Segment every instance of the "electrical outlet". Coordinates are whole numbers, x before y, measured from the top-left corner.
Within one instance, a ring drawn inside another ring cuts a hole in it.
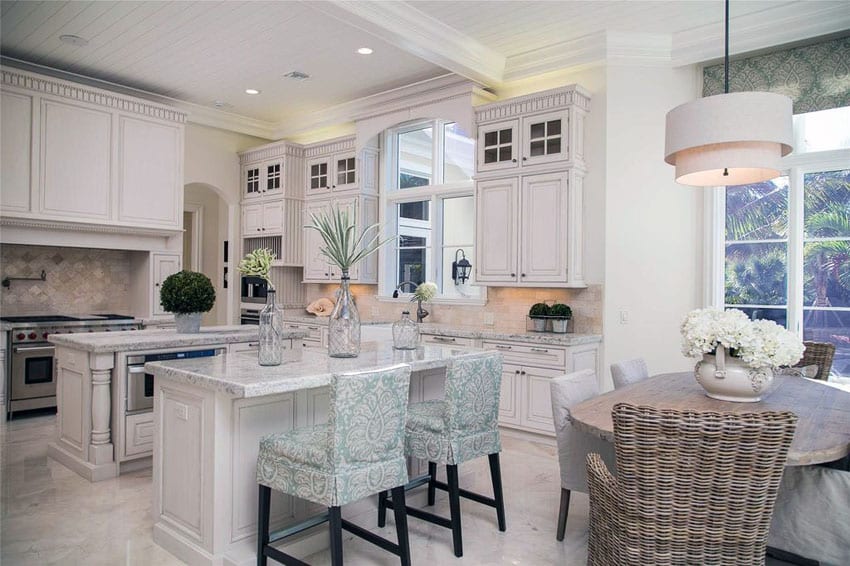
[[[176,417],[181,420],[188,421],[188,406],[184,404],[180,403],[175,403],[175,409]]]
[[[628,309],[622,308],[621,309],[619,313],[620,323],[621,325],[625,325],[629,323],[629,313]]]

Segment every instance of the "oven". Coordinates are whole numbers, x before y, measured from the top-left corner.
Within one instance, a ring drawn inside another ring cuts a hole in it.
[[[10,397],[16,404],[16,410],[34,409],[55,406],[56,382],[54,358],[54,346],[48,342],[33,342],[24,344],[11,344],[10,380]]]
[[[127,415],[149,412],[153,410],[154,398],[154,375],[145,372],[144,365],[148,362],[218,356],[224,354],[226,350],[222,348],[188,351],[156,353],[140,355],[132,355],[127,357],[125,410]]]
[[[268,282],[264,279],[260,277],[250,276],[243,276],[241,279],[241,301],[244,303],[259,303],[263,304],[266,302],[268,287]]]

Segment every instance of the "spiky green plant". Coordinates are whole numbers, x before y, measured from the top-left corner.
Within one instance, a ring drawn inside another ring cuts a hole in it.
[[[334,205],[329,213],[311,214],[311,223],[305,227],[319,231],[325,245],[319,251],[343,271],[347,271],[357,263],[375,252],[381,247],[395,239],[391,237],[381,240],[380,225],[376,223],[364,229],[359,235],[355,235],[355,222],[346,209],[345,211]]]

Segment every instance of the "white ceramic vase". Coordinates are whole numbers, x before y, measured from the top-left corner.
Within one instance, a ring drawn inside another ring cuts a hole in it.
[[[703,360],[697,363],[695,369],[695,377],[698,383],[705,389],[707,396],[720,400],[736,402],[758,402],[767,394],[774,378],[773,370],[769,367],[759,368],[751,368],[739,358],[728,355],[725,348],[721,346],[717,348],[716,355],[703,354]]]

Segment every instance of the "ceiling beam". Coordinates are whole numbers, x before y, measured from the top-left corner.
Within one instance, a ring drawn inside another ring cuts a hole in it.
[[[381,2],[369,0],[332,0],[328,2],[309,2],[308,5],[379,38],[420,58],[485,86],[494,86],[502,83],[506,58],[502,55],[427,14],[404,2]]]

